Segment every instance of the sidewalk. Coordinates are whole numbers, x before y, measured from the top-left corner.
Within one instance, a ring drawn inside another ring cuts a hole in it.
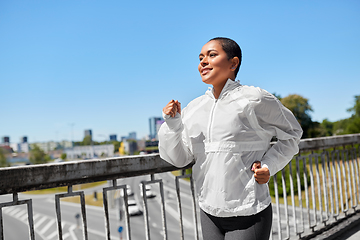
[[[358,223],[357,226],[351,229],[343,235],[337,238],[335,239],[337,239],[341,240],[339,239],[354,240],[359,240],[360,238],[360,223]]]
[[[321,240],[359,240],[360,238],[360,211],[358,211],[354,214],[340,223],[314,238],[312,239]]]

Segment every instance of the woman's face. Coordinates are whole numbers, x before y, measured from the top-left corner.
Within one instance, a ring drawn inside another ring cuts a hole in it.
[[[227,54],[223,49],[219,41],[213,40],[203,46],[200,55],[199,53],[199,58],[200,62],[198,68],[200,74],[203,82],[215,86],[222,86],[226,83],[227,79],[231,78],[231,79],[235,78],[234,73],[235,68],[234,67],[232,59],[229,60]]]

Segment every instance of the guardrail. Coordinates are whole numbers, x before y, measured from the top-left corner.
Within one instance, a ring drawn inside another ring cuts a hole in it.
[[[273,227],[273,238],[284,239],[310,239],[332,227],[352,215],[358,213],[360,200],[359,161],[359,154],[360,134],[337,136],[301,140],[299,145],[300,153],[280,172],[273,176],[269,184],[274,186],[275,203]]]
[[[359,147],[355,145],[360,143],[360,134],[349,135],[301,140],[300,146],[300,153],[280,172],[274,176],[269,184],[274,191],[274,204],[273,239],[290,239],[311,238],[334,225],[343,219],[358,212],[360,199],[359,160]],[[111,158],[106,159],[33,165],[4,168],[0,168],[0,195],[13,194],[13,201],[0,203],[0,240],[4,239],[2,208],[6,207],[27,204],[29,235],[31,240],[35,239],[32,199],[19,200],[18,193],[26,191],[44,189],[62,186],[68,186],[68,193],[55,194],[56,213],[58,222],[58,239],[63,239],[61,213],[60,208],[61,204],[60,198],[71,196],[80,196],[82,213],[83,239],[88,239],[87,229],[86,208],[83,191],[73,191],[73,185],[108,180],[112,183],[112,186],[103,189],[105,223],[106,229],[103,237],[110,240],[109,213],[107,191],[118,189],[123,192],[126,228],[126,239],[131,239],[131,229],[127,201],[126,185],[117,185],[116,179],[146,175],[151,175],[151,181],[142,182],[145,230],[146,239],[150,239],[150,227],[147,211],[148,207],[145,189],[147,184],[158,184],[160,189],[164,239],[168,239],[163,184],[162,179],[154,179],[154,174],[172,171],[180,169],[173,166],[162,160],[157,154]],[[184,240],[184,234],[180,188],[178,182],[180,178],[189,177],[192,191],[193,208],[196,208],[193,184],[191,176],[181,176],[174,178],[177,182],[176,187],[179,210],[180,238]],[[194,209],[194,238],[199,239],[197,216]],[[190,165],[182,169],[188,169]]]

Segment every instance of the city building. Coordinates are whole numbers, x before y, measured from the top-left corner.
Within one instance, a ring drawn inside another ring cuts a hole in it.
[[[158,140],[158,133],[161,126],[164,122],[164,120],[162,119],[158,120],[156,122],[156,135],[155,139]]]
[[[27,143],[28,141],[28,140],[27,136],[24,136],[20,138],[20,142],[23,143]]]
[[[2,137],[2,145],[7,146],[11,145],[10,144],[10,137],[9,136],[6,136]]]
[[[121,136],[121,137],[120,141],[123,142],[127,140],[128,138],[128,136]]]
[[[128,136],[121,136],[121,137],[120,141],[123,142],[127,140],[138,140],[136,139],[137,137],[137,136],[136,132],[130,132]]]
[[[27,142],[25,143],[10,143],[10,147],[12,148],[14,152],[21,153],[28,153],[30,148],[28,143]]]
[[[89,159],[105,157],[113,157],[114,155],[114,145],[112,144],[106,144],[108,145],[103,145],[83,146],[78,146],[71,148],[64,149],[64,153],[66,153],[68,159]]]
[[[154,141],[146,141],[145,144],[145,149],[146,153],[157,153],[159,152],[158,147],[158,142],[160,142],[156,140]]]
[[[59,143],[60,147],[63,148],[72,148],[73,146],[73,142],[72,141],[68,141],[64,140],[60,142]]]
[[[135,140],[136,140],[136,132],[130,132],[129,135],[128,139]]]
[[[150,130],[149,139],[154,139],[158,140],[158,131],[161,125],[164,121],[161,117],[152,117],[150,118],[149,119],[149,128]]]
[[[30,144],[31,148],[34,148],[35,144],[37,146],[46,153],[47,153],[54,150],[59,148],[61,145],[57,142],[51,141],[47,141],[49,142],[37,142]]]
[[[91,141],[92,139],[92,130],[90,129],[87,130],[86,129],[84,133],[86,138],[86,136],[89,136],[91,137]]]
[[[113,135],[110,135],[109,139],[110,137],[110,141],[117,141],[117,135],[115,134],[111,134]]]
[[[138,151],[137,142],[135,141],[131,141],[131,140],[129,141],[123,141],[121,142],[119,151],[120,155],[134,155],[135,152]]]

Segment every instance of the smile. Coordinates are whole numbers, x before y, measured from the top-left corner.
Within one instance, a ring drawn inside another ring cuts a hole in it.
[[[207,68],[205,68],[201,70],[201,74],[204,75],[205,75],[211,71],[213,69]]]

